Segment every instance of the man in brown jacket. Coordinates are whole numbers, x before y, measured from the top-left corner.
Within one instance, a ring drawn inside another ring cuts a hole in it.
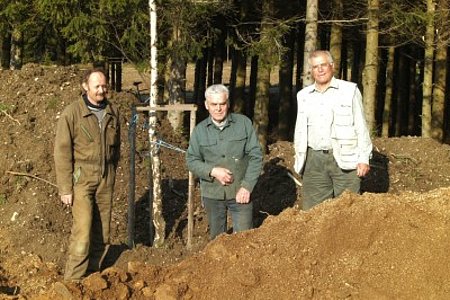
[[[118,112],[106,98],[108,89],[106,75],[99,69],[88,70],[83,79],[82,86],[84,92],[81,99],[72,103],[64,110],[59,119],[57,126],[54,151],[57,184],[62,203],[72,209],[73,222],[64,277],[65,281],[78,281],[89,272],[94,272],[99,270],[109,244],[112,201],[116,170],[120,153],[120,129]]]

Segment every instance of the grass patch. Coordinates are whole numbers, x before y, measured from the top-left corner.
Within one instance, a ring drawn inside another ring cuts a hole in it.
[[[0,205],[2,205],[6,204],[7,200],[6,195],[2,194],[0,194]]]
[[[0,102],[0,112],[9,113],[13,112],[15,106],[10,104],[7,104]]]
[[[55,96],[56,97],[51,97],[47,102],[47,109],[49,110],[53,110],[57,109],[58,105],[61,101],[60,102],[60,98]]]

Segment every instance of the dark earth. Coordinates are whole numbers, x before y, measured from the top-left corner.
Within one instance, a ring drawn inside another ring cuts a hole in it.
[[[292,174],[293,154],[292,142],[280,141],[270,144],[264,163],[263,172],[253,194],[256,229],[242,233],[223,235],[209,243],[205,213],[200,204],[197,184],[194,193],[194,229],[191,249],[187,248],[187,210],[188,174],[182,152],[161,147],[163,212],[166,223],[166,241],[162,248],[151,247],[149,229],[149,199],[148,136],[143,115],[138,119],[136,150],[136,248],[127,248],[127,207],[130,171],[128,129],[131,118],[130,106],[138,102],[131,91],[137,73],[127,65],[124,72],[124,92],[112,93],[111,99],[120,109],[122,116],[122,156],[118,171],[112,220],[112,244],[107,259],[107,268],[100,273],[91,274],[80,283],[67,285],[74,299],[384,299],[450,299],[450,146],[430,139],[411,137],[374,139],[375,150],[370,175],[363,181],[363,195],[346,193],[337,199],[327,201],[307,212],[301,211],[301,189],[288,174]],[[19,71],[0,70],[0,181],[0,299],[64,299],[54,288],[56,282],[61,281],[71,224],[71,213],[61,205],[54,185],[53,144],[57,119],[63,108],[79,97],[81,66],[59,67],[28,64]],[[174,133],[162,114],[158,126],[159,138],[181,149],[187,149],[188,137]]]

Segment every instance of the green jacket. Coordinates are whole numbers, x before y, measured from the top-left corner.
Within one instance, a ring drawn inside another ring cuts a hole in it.
[[[201,192],[202,196],[215,199],[234,199],[239,188],[243,187],[252,192],[260,174],[262,166],[262,155],[261,148],[250,119],[243,115],[231,113],[227,117],[227,125],[221,130],[208,118],[199,123],[194,129],[191,136],[189,146],[186,155],[187,166],[190,171],[200,178]],[[227,168],[233,173],[234,181],[232,184],[225,186],[222,185],[210,175],[211,170],[217,166]]]
[[[73,193],[73,184],[77,181],[82,169],[83,175],[90,176],[99,176],[103,177],[107,176],[112,164],[114,172],[120,156],[120,127],[118,111],[109,103],[105,109],[105,115],[100,125],[97,117],[90,111],[82,98],[69,105],[62,113],[57,124],[54,151],[55,169],[58,188],[61,195],[69,194]],[[115,174],[110,174],[114,177]]]

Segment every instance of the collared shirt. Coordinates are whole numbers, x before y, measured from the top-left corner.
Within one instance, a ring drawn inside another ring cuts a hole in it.
[[[332,80],[329,87],[324,91],[319,91],[315,87],[311,91],[306,99],[306,108],[305,106],[308,129],[308,146],[315,150],[327,150],[332,148],[331,141],[331,128],[333,121],[333,103],[336,97],[335,92],[337,88],[336,83]]]
[[[202,196],[215,199],[234,199],[240,187],[244,187],[251,193],[259,177],[262,166],[262,154],[260,145],[250,119],[243,115],[231,113],[227,117],[227,121],[222,130],[213,123],[210,117],[204,120],[197,125],[192,133],[186,155],[186,160],[188,169],[200,178],[201,190]],[[231,185],[224,186],[210,176],[210,172],[215,167],[223,167],[228,169],[233,173],[234,181]]]
[[[297,100],[298,106],[296,126],[294,136],[294,144],[296,153],[295,160],[295,170],[300,173],[303,168],[306,158],[307,147],[319,150],[332,149],[336,161],[341,168],[346,170],[355,169],[358,163],[363,163],[368,164],[372,149],[372,145],[366,123],[362,103],[362,96],[356,84],[350,82],[337,79],[333,77],[329,87],[325,91],[321,93],[317,91],[314,84],[306,87],[297,93]],[[324,136],[329,133],[331,148],[322,142],[328,139]],[[330,104],[327,108],[321,106],[322,102]],[[320,132],[321,126],[327,128]],[[330,110],[332,114],[330,117]]]

